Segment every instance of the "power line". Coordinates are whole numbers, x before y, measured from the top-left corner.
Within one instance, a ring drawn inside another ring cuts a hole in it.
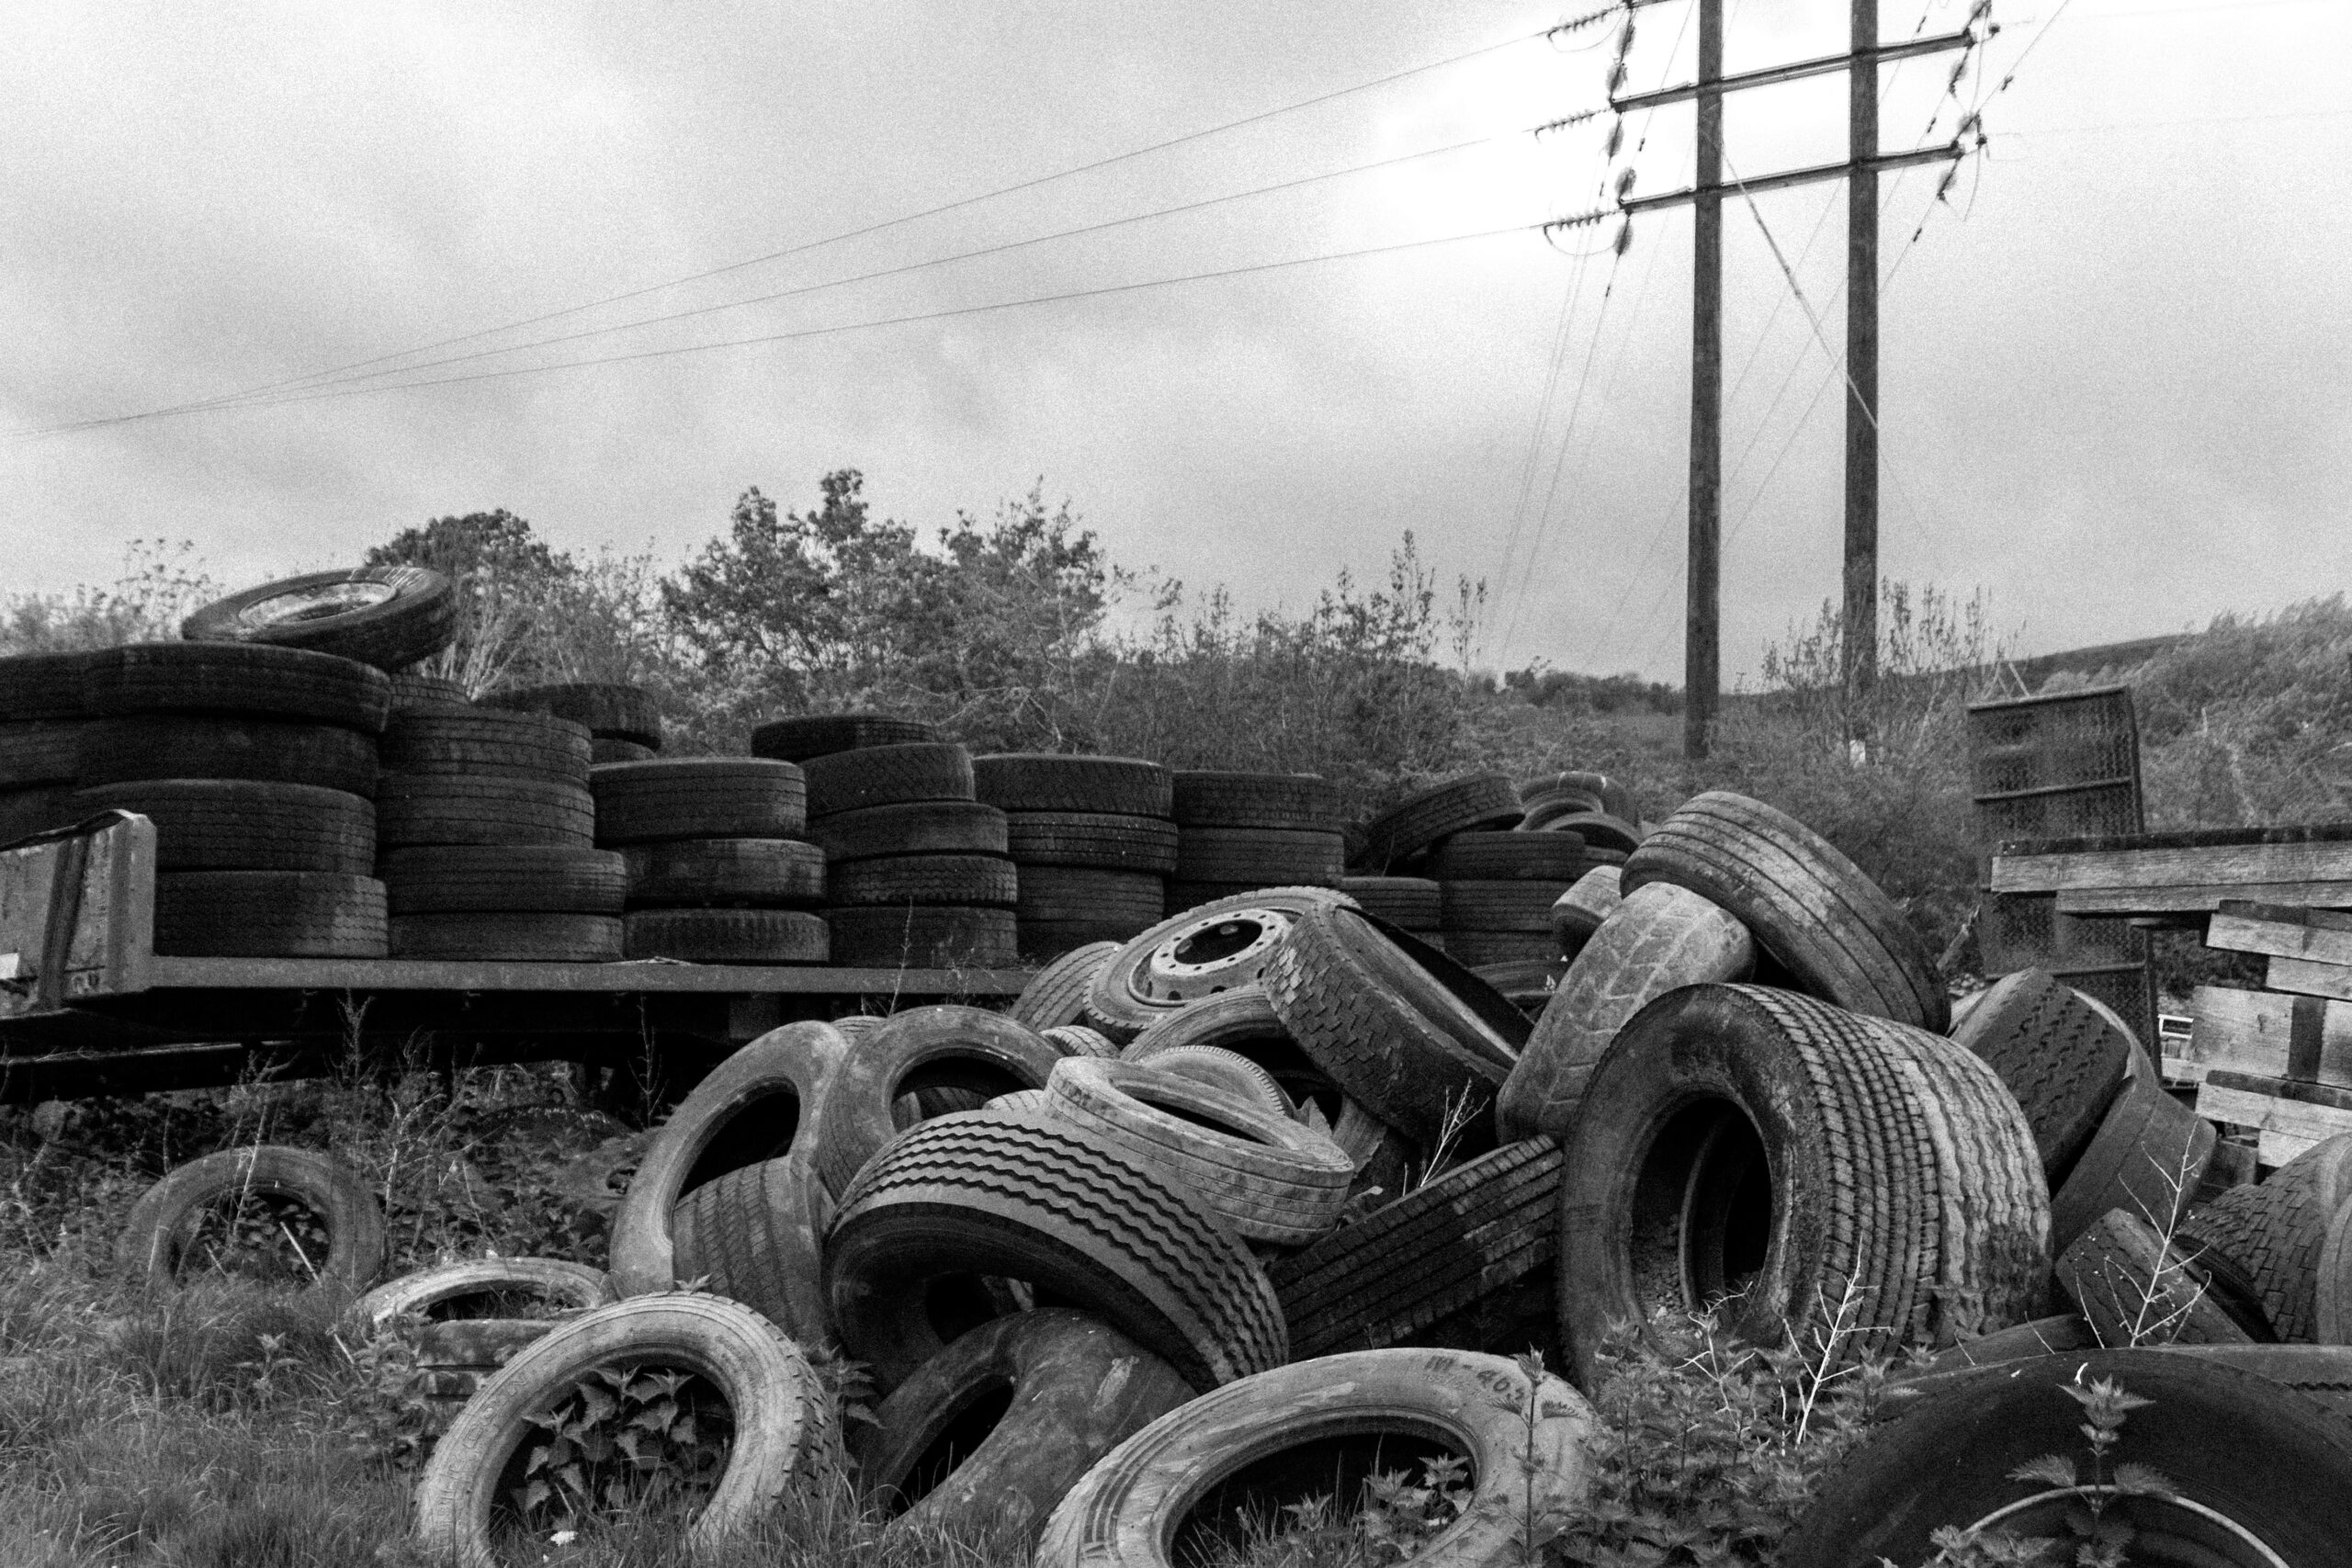
[[[511,331],[519,330],[810,252],[1070,178],[1441,70],[1548,36],[1554,29],[1544,28],[1316,96],[1100,159],[729,264],[521,319],[215,397],[117,418],[122,419],[183,412],[292,388]]]

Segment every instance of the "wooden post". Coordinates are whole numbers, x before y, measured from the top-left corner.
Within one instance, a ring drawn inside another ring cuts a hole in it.
[[[1723,114],[1723,0],[1699,0],[1694,227],[1692,366],[1690,395],[1684,752],[1690,761],[1703,760],[1709,752],[1719,689],[1719,556],[1722,369],[1721,315],[1721,198]]]
[[[1878,402],[1878,0],[1851,0],[1848,257],[1847,374],[1845,439],[1842,675],[1849,707],[1867,696],[1877,679],[1877,649],[1879,442],[1876,417]],[[1869,741],[1858,729],[1849,739]]]

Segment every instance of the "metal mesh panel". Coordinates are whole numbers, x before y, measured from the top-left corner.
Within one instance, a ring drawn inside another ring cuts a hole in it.
[[[2154,985],[2148,965],[2143,964],[2130,966],[2075,969],[2054,967],[2050,971],[2064,983],[2107,1004],[2120,1015],[2138,1038],[2151,1071],[2156,1067],[2157,1035]]]
[[[1982,857],[1988,857],[2003,841],[2137,834],[2144,830],[2142,806],[2137,784],[2085,786],[2008,797],[1979,797],[1975,805],[1975,835]]]
[[[1971,705],[1968,711],[1973,794],[1980,798],[2063,786],[2128,782],[2136,799],[2139,773],[2136,719],[2129,687],[2113,688]]]
[[[2056,913],[2054,894],[1996,895],[1987,892],[1981,895],[1976,934],[1985,975],[1996,976],[2031,967],[2120,965],[2144,963],[2148,953],[2146,933],[2121,919],[2086,919]]]

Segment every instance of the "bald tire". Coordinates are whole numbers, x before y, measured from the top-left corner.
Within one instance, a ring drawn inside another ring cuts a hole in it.
[[[1625,861],[1620,887],[1626,895],[1650,881],[1668,882],[1699,893],[1747,924],[1758,944],[1806,991],[1839,1006],[1941,1032],[1948,1023],[1948,999],[1931,954],[1902,912],[1860,868],[1816,833],[1771,806],[1729,792],[1712,790],[1678,807]]]
[[[1158,818],[1102,813],[1024,811],[1008,814],[1010,856],[1024,867],[1049,866],[1136,873],[1164,878],[1177,867],[1178,829],[1175,824]]]
[[[709,1291],[751,1307],[806,1348],[829,1344],[833,1335],[822,1291],[820,1241],[828,1211],[808,1159],[786,1156],[730,1170],[687,1191],[672,1215],[673,1273],[682,1281],[703,1280]]]
[[[1271,1261],[1267,1270],[1290,1326],[1294,1356],[1304,1358],[1415,1342],[1425,1329],[1547,1267],[1555,1256],[1561,1152],[1550,1139],[1537,1139],[1506,1145],[1449,1172],[1305,1248]]]
[[[1515,788],[1506,774],[1482,773],[1451,781],[1411,796],[1374,819],[1364,828],[1363,846],[1348,868],[1361,874],[1385,874],[1393,865],[1434,845],[1448,835],[1483,829],[1510,828],[1523,815]]]
[[[1284,829],[1337,831],[1341,827],[1336,791],[1327,779],[1318,774],[1179,770],[1172,774],[1170,816],[1183,827]]]
[[[1696,894],[1672,885],[1650,885],[1623,900],[1578,954],[1553,992],[1502,1091],[1498,1125],[1503,1137],[1564,1136],[1594,1068],[1633,1016],[1653,999],[1685,986],[1744,979],[1753,970],[1754,948],[1747,930],[1736,918]]]
[[[446,844],[594,846],[599,807],[588,789],[565,780],[433,773],[383,775],[378,786],[376,818],[379,846],[385,849]]]
[[[489,710],[468,705],[440,705],[397,707],[381,742],[384,771],[395,773],[508,776],[561,781],[585,787],[594,755],[594,742],[586,727],[551,715]]]
[[[315,1151],[263,1144],[225,1150],[177,1166],[140,1197],[124,1221],[116,1249],[117,1261],[128,1279],[157,1289],[174,1284],[188,1233],[205,1210],[243,1193],[287,1198],[301,1203],[319,1218],[330,1239],[327,1258],[312,1262],[319,1279],[353,1292],[364,1291],[380,1272],[386,1250],[383,1213],[372,1190],[357,1173],[334,1156]]]
[[[2033,1129],[2046,1175],[2054,1188],[2062,1183],[2095,1134],[2108,1109],[2122,1088],[2132,1044],[2080,995],[2046,972],[2029,969],[2001,977],[1953,1024],[1951,1037],[1992,1066],[2018,1100]]]
[[[2318,1306],[2320,1267],[2333,1221],[2352,1199],[2352,1134],[2338,1134],[2311,1147],[2260,1183],[2236,1187],[2189,1212],[2175,1235],[2183,1251],[2201,1262],[2222,1258],[2250,1283],[2279,1342],[2321,1343]]]
[[[1252,1104],[1270,1114],[1295,1120],[1295,1105],[1270,1072],[1261,1065],[1232,1051],[1211,1045],[1181,1044],[1126,1058],[1150,1069],[1182,1077]],[[1114,1046],[1109,1055],[1118,1055]]]
[[[213,957],[382,958],[388,955],[389,927],[384,884],[371,877],[329,873],[275,871],[208,871],[159,874],[154,879],[153,943],[158,954]]]
[[[373,736],[383,730],[390,705],[390,679],[379,669],[326,653],[257,644],[177,642],[128,645],[90,653],[83,666],[83,706],[92,716],[162,713],[203,713],[340,726]]]
[[[2185,1248],[2167,1244],[2142,1217],[2118,1210],[2101,1216],[2058,1258],[2054,1272],[2059,1290],[2091,1325],[2096,1337],[2109,1345],[2245,1343],[2252,1338],[2213,1298]]]
[[[1022,883],[1012,862],[984,855],[910,855],[842,863],[830,868],[827,897],[835,907],[893,906],[907,904],[1012,908],[1015,904]]]
[[[1600,1344],[1613,1325],[1704,1308],[1724,1292],[1726,1330],[1751,1342],[1778,1343],[1787,1324],[1854,1290],[1852,1357],[1984,1334],[2032,1317],[2047,1295],[2049,1205],[2030,1130],[1990,1068],[1941,1037],[1846,1011],[1793,993],[1747,985],[1702,985],[1668,993],[1637,1012],[1594,1071],[1565,1136],[1558,1275],[1562,1339],[1580,1383],[1593,1376]],[[1770,1171],[1770,1247],[1752,1277],[1736,1274],[1741,1192],[1758,1158]]]
[[[1170,773],[1161,765],[1142,759],[1042,753],[999,753],[974,758],[977,798],[1011,811],[1090,812],[1165,818],[1170,815],[1172,796]]]
[[[2111,1209],[2152,1218],[2162,1230],[2172,1231],[2188,1211],[2218,1140],[2217,1129],[2168,1094],[2153,1073],[2131,1075],[2108,1109],[2086,1149],[2051,1199],[2051,1245],[2058,1254]]]
[[[903,905],[898,907],[828,908],[824,916],[831,933],[831,963],[842,967],[923,968],[1012,967],[1018,960],[1018,934],[1012,909],[962,906]]]
[[[839,1197],[869,1160],[901,1131],[897,1107],[903,1097],[922,1089],[958,1089],[987,1097],[1020,1089],[1043,1089],[1065,1053],[1029,1026],[985,1009],[943,1004],[897,1013],[847,1054],[810,1127],[816,1168],[826,1191]]]
[[[621,1301],[564,1324],[526,1347],[484,1382],[437,1444],[416,1489],[412,1535],[419,1547],[463,1568],[495,1568],[501,1560],[492,1550],[492,1510],[505,1502],[499,1486],[510,1461],[538,1430],[532,1418],[548,1414],[598,1371],[624,1368],[692,1370],[718,1387],[732,1417],[733,1436],[725,1468],[684,1536],[691,1551],[708,1550],[768,1520],[789,1496],[815,1500],[836,1484],[844,1461],[831,1397],[799,1349],[775,1327],[744,1306],[720,1298],[678,1293]]]
[[[1118,950],[1119,943],[1108,940],[1094,942],[1066,951],[1042,966],[1007,1012],[1007,1016],[1035,1030],[1082,1022],[1086,994],[1096,974]]]
[[[1607,918],[1622,901],[1621,871],[1615,867],[1602,866],[1585,871],[1553,905],[1550,924],[1562,953],[1573,959],[1594,935]]]
[[[1575,1515],[1588,1503],[1595,1472],[1589,1450],[1599,1425],[1585,1399],[1553,1376],[1531,1382],[1511,1361],[1474,1352],[1395,1349],[1361,1351],[1280,1369],[1215,1392],[1176,1409],[1122,1443],[1085,1475],[1056,1508],[1039,1545],[1035,1568],[1160,1568],[1197,1561],[1202,1543],[1183,1540],[1188,1517],[1220,1523],[1238,1511],[1272,1510],[1287,1495],[1234,1493],[1222,1486],[1248,1467],[1285,1452],[1342,1438],[1441,1438],[1467,1461],[1473,1492],[1453,1521],[1416,1546],[1411,1561],[1424,1568],[1486,1568],[1520,1560],[1531,1511],[1538,1519]]]
[[[867,748],[811,758],[801,764],[807,780],[808,818],[814,819],[849,810],[890,805],[935,801],[968,801],[975,798],[972,762],[968,751],[959,744],[942,742],[910,742]]]
[[[590,770],[598,844],[608,847],[677,840],[724,838],[793,839],[806,837],[806,786],[800,768],[786,762],[744,758],[693,758],[603,765]]]
[[[1193,1391],[1168,1364],[1102,1323],[1077,1311],[1050,1308],[997,1319],[961,1335],[885,1400],[853,1438],[861,1493],[895,1517],[888,1529],[899,1535],[942,1530],[970,1536],[1010,1531],[1023,1550],[1033,1547],[1053,1508],[1105,1452],[1155,1419],[1194,1397]],[[924,1461],[978,1401],[998,1390],[1009,1392],[1011,1403],[986,1436],[967,1450],[951,1452],[952,1470],[936,1479],[920,1472]],[[909,1490],[928,1481],[932,1487],[907,1506]]]
[[[173,779],[97,786],[73,794],[65,820],[113,808],[148,816],[156,828],[157,871],[270,870],[368,875],[376,865],[379,836],[376,807],[359,795],[305,785],[235,780]]]
[[[899,1385],[942,1348],[922,1299],[928,1282],[958,1274],[994,1274],[1024,1280],[1102,1320],[1172,1366],[1193,1387],[1205,1389],[1283,1363],[1289,1351],[1281,1309],[1256,1259],[1196,1201],[1129,1159],[1118,1147],[1075,1127],[1028,1113],[989,1111],[944,1117],[913,1128],[889,1144],[844,1194],[826,1242],[828,1288],[835,1321],[849,1353],[872,1364],[886,1388]]]

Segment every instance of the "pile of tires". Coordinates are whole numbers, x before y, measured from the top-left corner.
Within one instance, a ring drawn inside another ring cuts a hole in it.
[[[144,814],[157,828],[154,945],[159,953],[198,956],[382,957],[388,942],[385,886],[376,876],[378,744],[390,711],[390,679],[374,666],[322,652],[261,642],[192,641],[124,646],[85,656],[73,814],[77,818],[109,807]]]
[[[1008,850],[1003,813],[974,799],[974,764],[966,747],[934,739],[899,739],[907,732],[881,716],[851,715],[778,720],[754,732],[754,750],[797,752],[807,773],[810,833],[827,862],[827,918],[832,928],[835,964],[876,968],[990,967],[1012,962],[1017,875]]]
[[[77,818],[74,798],[83,715],[83,653],[17,655],[0,660],[0,845],[68,825]]]
[[[978,757],[974,763],[978,797],[1004,813],[1012,855],[1019,869],[1017,927],[1021,955],[1039,963],[1097,941],[1124,941],[1163,918],[1170,873],[1179,869],[1179,832],[1170,818],[1173,793],[1170,772],[1158,764],[1132,758],[1031,753],[999,753]]]
[[[1172,774],[1172,814],[1179,832],[1176,860],[1165,912],[1176,913],[1218,899],[1269,886],[1337,886],[1344,874],[1345,846],[1336,794],[1320,775],[1191,771]]]
[[[1342,876],[1336,886],[1363,910],[1411,934],[1431,946],[1444,948],[1442,901],[1439,884],[1432,878],[1420,876],[1352,875]]]
[[[723,964],[818,964],[829,962],[831,939],[826,919],[807,907],[821,902],[826,884],[820,852],[806,840],[808,785],[799,765],[757,758],[677,758],[599,764],[590,770],[596,843],[620,852],[627,862],[624,942],[627,956]]]
[[[1553,907],[1590,867],[1582,838],[1571,831],[1473,831],[1453,834],[1436,845],[1429,857],[1439,886],[1442,940],[1447,953],[1474,966],[1550,961],[1559,955],[1559,942],[1553,930]]]
[[[648,761],[662,751],[663,731],[658,707],[650,693],[639,687],[617,683],[573,682],[512,688],[487,694],[479,700],[481,706],[508,711],[545,715],[581,726],[590,733],[592,764]]]

